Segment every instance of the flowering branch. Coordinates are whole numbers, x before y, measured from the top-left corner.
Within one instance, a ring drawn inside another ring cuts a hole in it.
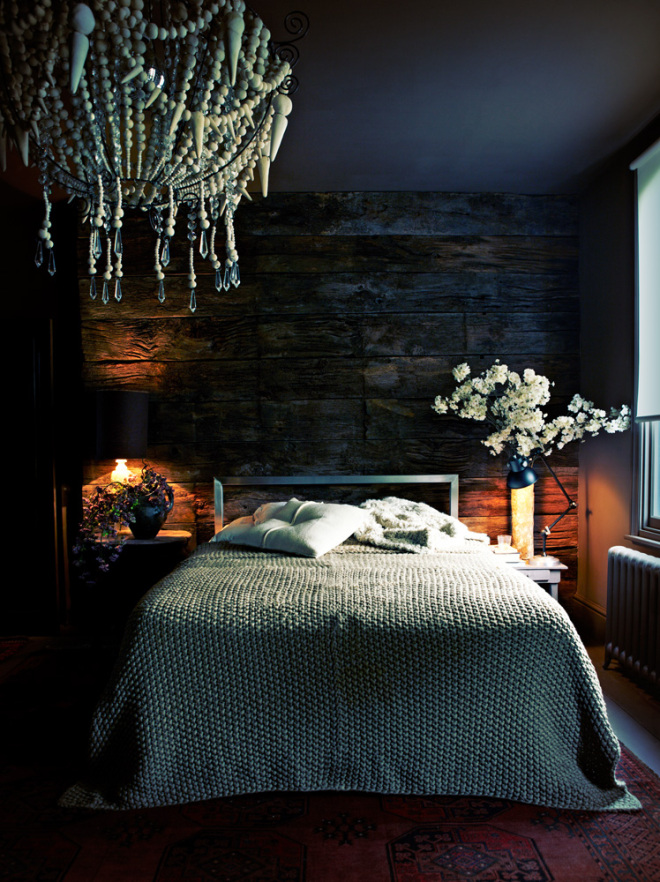
[[[497,361],[478,376],[470,378],[471,370],[467,363],[458,364],[452,372],[457,385],[450,397],[437,396],[432,409],[440,415],[452,412],[463,418],[487,423],[492,431],[482,442],[495,456],[507,448],[510,455],[518,454],[526,457],[549,454],[555,449],[559,450],[572,441],[584,439],[585,435],[595,436],[601,431],[613,433],[627,430],[630,426],[630,408],[625,405],[618,409],[611,408],[609,414],[578,394],[574,395],[568,406],[569,414],[548,421],[542,408],[550,399],[550,382],[547,377],[537,374],[531,369],[526,369],[522,376]]]

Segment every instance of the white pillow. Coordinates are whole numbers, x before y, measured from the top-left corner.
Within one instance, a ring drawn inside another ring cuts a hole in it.
[[[216,535],[215,540],[286,552],[308,557],[319,557],[339,545],[353,534],[365,521],[368,513],[352,505],[306,502],[293,498],[284,504],[273,503],[258,510],[258,521],[255,516],[240,518],[232,522]]]
[[[287,503],[283,501],[279,501],[277,502],[265,503],[258,507],[252,516],[254,523],[258,524],[271,517],[280,509],[284,507]]]

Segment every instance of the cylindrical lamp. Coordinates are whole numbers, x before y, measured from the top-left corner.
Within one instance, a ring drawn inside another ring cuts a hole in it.
[[[534,556],[534,485],[539,477],[524,456],[515,455],[508,461],[509,473],[507,477],[507,486],[511,491],[511,526],[512,544],[519,551],[522,560],[528,560]]]
[[[112,481],[126,481],[130,474],[126,466],[127,459],[144,459],[147,451],[148,392],[119,390],[99,390],[96,394],[96,459],[117,459],[117,467],[112,474]]]

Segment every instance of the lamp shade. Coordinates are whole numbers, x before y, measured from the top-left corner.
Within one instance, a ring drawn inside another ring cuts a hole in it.
[[[538,476],[534,469],[530,466],[527,458],[519,455],[515,455],[508,461],[509,472],[507,479],[507,487],[510,489],[521,489],[536,483]]]
[[[96,459],[133,459],[144,458],[147,452],[148,392],[117,390],[105,390],[96,392]]]

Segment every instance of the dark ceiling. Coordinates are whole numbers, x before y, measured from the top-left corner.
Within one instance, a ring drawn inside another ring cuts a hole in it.
[[[300,8],[311,20],[308,34],[299,44],[301,57],[296,70],[300,83],[287,133],[271,173],[271,189],[289,191],[409,190],[540,193],[573,192],[580,189],[597,169],[660,111],[660,2],[656,0],[431,0],[408,0],[398,3],[363,0],[301,0],[298,8],[285,0],[254,0],[253,5],[277,39],[285,35],[281,22],[291,9]]]
[[[404,0],[250,0],[277,40],[285,39],[284,16],[298,8],[310,17],[310,32],[299,42],[300,60],[295,70],[300,82],[286,135],[270,176],[271,191],[420,190],[466,192],[577,193],[603,164],[660,112],[660,0]],[[11,167],[0,184],[0,198],[11,201],[11,183],[35,196],[39,193],[35,169],[26,174],[13,152]]]

